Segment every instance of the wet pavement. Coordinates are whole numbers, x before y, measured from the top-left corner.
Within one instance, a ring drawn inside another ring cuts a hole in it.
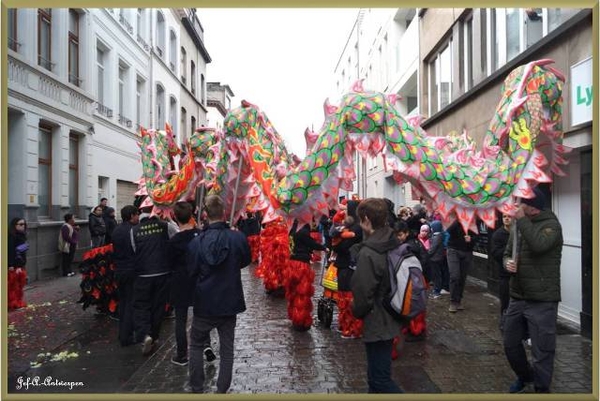
[[[142,356],[139,346],[121,347],[116,340],[118,323],[105,316],[96,316],[93,306],[84,311],[76,301],[80,298],[79,280],[75,277],[36,282],[26,287],[26,298],[31,307],[8,313],[8,378],[3,387],[10,393],[184,393],[187,385],[187,368],[169,362],[175,351],[174,320],[165,320],[158,349],[148,357]],[[238,316],[231,393],[364,393],[367,389],[364,345],[360,340],[342,339],[336,330],[337,315],[330,329],[322,327],[316,319],[316,302],[323,290],[319,284],[320,270],[316,265],[315,324],[308,332],[294,331],[287,317],[286,300],[265,295],[261,280],[253,276],[254,266],[242,271],[248,311]],[[504,356],[498,324],[499,301],[487,292],[482,282],[469,279],[465,292],[464,303],[467,309],[454,314],[448,312],[448,296],[428,301],[428,333],[426,341],[405,343],[401,347],[400,356],[392,365],[394,379],[409,393],[505,393],[514,377]],[[566,325],[560,324],[559,329],[552,393],[592,393],[592,341],[582,337]],[[207,384],[211,391],[216,391],[217,358],[216,365],[207,365]],[[19,376],[24,381],[37,375],[42,383],[49,376],[54,384],[21,386],[18,390]],[[213,347],[218,357],[218,340],[214,332]]]

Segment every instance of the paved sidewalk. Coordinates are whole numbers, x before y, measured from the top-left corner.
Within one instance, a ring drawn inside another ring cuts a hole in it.
[[[8,313],[8,322],[13,325],[8,338],[8,392],[29,393],[183,393],[187,382],[187,367],[174,366],[170,361],[175,345],[173,320],[166,320],[163,326],[161,347],[149,357],[142,356],[139,346],[120,347],[116,340],[118,323],[103,316],[95,316],[93,306],[84,312],[76,302],[80,297],[78,277],[36,282],[26,288],[26,300],[35,307]],[[336,316],[331,329],[321,328],[317,322],[309,331],[300,333],[293,330],[287,317],[286,300],[265,295],[261,280],[253,276],[255,266],[243,270],[244,291],[246,295],[247,311],[239,316],[236,332],[234,372],[231,393],[362,393],[367,391],[365,351],[361,340],[342,340],[336,330]],[[409,393],[505,393],[514,378],[504,356],[498,324],[499,301],[489,294],[480,282],[468,280],[464,302],[467,310],[452,314],[447,312],[448,296],[430,301],[428,307],[428,336],[425,342],[404,343],[399,358],[393,362],[394,379]],[[552,391],[558,393],[592,393],[592,342],[560,324]],[[20,375],[26,377],[41,376],[81,382],[85,385],[68,390],[63,387],[39,387],[15,390],[16,377]],[[53,362],[46,360],[37,368],[29,365],[41,351],[57,355],[62,351],[77,352],[77,357]],[[207,367],[207,375],[212,391],[216,389],[217,364]],[[322,288],[317,282],[314,305],[322,293]],[[218,346],[215,335],[212,340],[218,357]],[[321,277],[317,266],[316,281]]]
[[[286,301],[265,295],[261,281],[251,275],[252,267],[243,276],[248,310],[239,316],[236,332],[236,344],[232,393],[363,393],[367,391],[365,351],[362,341],[342,339],[335,329],[336,317],[331,329],[315,326],[303,333],[294,331],[286,315]],[[394,379],[409,393],[506,393],[514,377],[504,356],[498,324],[499,301],[488,293],[482,283],[469,280],[464,301],[467,310],[452,314],[448,312],[448,296],[429,301],[428,324],[428,337],[426,341],[404,344],[399,358],[393,362]],[[592,393],[591,364],[592,342],[561,327],[557,348],[554,379],[552,391],[560,393]],[[174,352],[174,342],[172,337],[135,374],[122,388],[123,392],[175,393],[183,391],[187,381],[187,367],[174,366],[168,361]],[[207,368],[207,375],[212,390],[216,390],[216,374],[219,366]],[[316,285],[315,303],[322,293],[322,287]]]

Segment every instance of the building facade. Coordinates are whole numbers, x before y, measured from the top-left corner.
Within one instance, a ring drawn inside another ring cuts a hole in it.
[[[417,90],[418,64],[418,26],[417,9],[404,8],[400,9],[360,9],[346,45],[342,52],[334,73],[337,92],[339,96],[351,90],[352,84],[362,78],[364,90],[371,90],[398,95],[399,99],[396,105],[398,112],[405,117],[419,114]],[[382,157],[362,159],[358,154],[355,162],[357,173],[357,179],[354,183],[354,191],[360,198],[373,197],[385,197],[393,201],[396,207],[418,203],[419,199],[413,192],[410,183],[399,185],[393,180],[391,171],[385,171]]]
[[[138,146],[139,128],[163,128],[168,121],[176,133],[180,131],[181,108],[189,99],[182,100],[181,48],[186,49],[197,62],[194,70],[187,71],[190,81],[202,82],[210,58],[205,50],[188,44],[189,32],[182,28],[185,19],[196,18],[190,9],[103,9],[54,8],[50,9],[8,9],[8,177],[8,219],[22,215],[28,222],[29,251],[28,270],[31,281],[58,274],[59,256],[56,243],[64,213],[74,213],[81,228],[78,257],[90,246],[87,218],[90,211],[104,196],[117,211],[126,204],[131,204],[142,172]],[[200,93],[196,108],[190,107],[189,119],[206,122],[206,108],[202,106]]]
[[[421,114],[425,116],[421,126],[431,135],[445,135],[452,131],[467,130],[481,149],[483,137],[501,97],[500,86],[509,72],[518,66],[539,59],[551,59],[555,61],[554,67],[565,74],[566,82],[563,88],[563,118],[564,144],[573,148],[568,157],[569,164],[565,169],[566,177],[554,176],[551,188],[551,207],[563,226],[564,245],[561,269],[562,299],[558,314],[580,326],[584,335],[591,335],[592,257],[591,232],[591,156],[592,137],[591,104],[586,99],[586,92],[591,94],[592,32],[592,9],[568,9],[546,8],[524,9],[511,8],[481,9],[419,9],[419,101]],[[486,246],[481,246],[476,253],[473,275],[487,282],[492,291],[497,291],[497,274],[488,263]],[[485,232],[481,240],[485,243]]]
[[[208,126],[218,128],[222,128],[223,126],[224,118],[231,108],[231,99],[235,96],[229,85],[223,85],[219,82],[208,82],[207,87],[207,105],[209,109],[208,112]]]

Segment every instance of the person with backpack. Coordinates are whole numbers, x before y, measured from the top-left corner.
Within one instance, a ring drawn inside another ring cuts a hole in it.
[[[352,248],[357,255],[357,268],[351,280],[351,287],[353,295],[352,311],[355,317],[363,320],[363,340],[365,346],[367,365],[368,393],[402,393],[403,391],[391,377],[391,356],[393,340],[400,329],[401,324],[392,317],[386,310],[383,303],[385,296],[389,294],[391,289],[387,257],[388,252],[398,247],[399,243],[392,229],[387,225],[388,205],[383,199],[369,198],[362,201],[357,208],[357,213],[365,240]]]
[[[405,245],[405,251],[398,257],[404,257],[409,256],[409,253],[417,258],[424,277],[423,266],[423,249],[418,241],[411,237],[411,233],[407,224],[403,221],[398,221],[393,227],[395,233],[401,245]],[[415,342],[424,340],[426,336],[426,311],[424,310],[411,319],[405,319],[401,332],[404,337],[404,341],[409,342]],[[392,352],[392,359],[395,360],[398,356],[396,346],[400,341],[400,336],[394,337],[394,346]],[[424,285],[427,288],[427,279]]]

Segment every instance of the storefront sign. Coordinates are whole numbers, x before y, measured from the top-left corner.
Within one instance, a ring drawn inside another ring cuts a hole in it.
[[[591,57],[572,66],[571,67],[571,123],[573,126],[588,122],[592,120],[592,103],[593,99],[592,74],[593,65]]]

